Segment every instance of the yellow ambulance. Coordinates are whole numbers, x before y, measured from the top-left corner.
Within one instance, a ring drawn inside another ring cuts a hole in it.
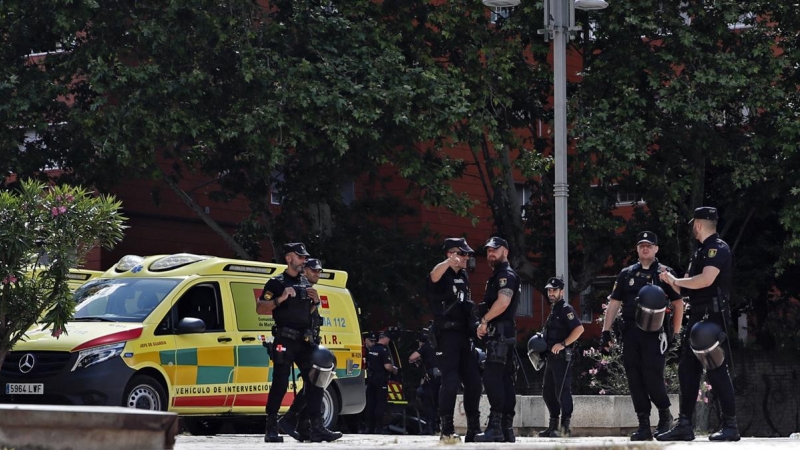
[[[212,434],[227,420],[263,416],[271,382],[272,370],[264,343],[271,340],[272,317],[256,315],[255,305],[266,281],[284,270],[284,265],[188,254],[141,257],[128,255],[103,274],[79,287],[74,294],[77,305],[74,318],[67,324],[66,333],[57,338],[51,337],[51,330],[38,327],[28,331],[26,340],[17,344],[7,356],[0,372],[0,384],[6,389],[0,403],[20,403],[129,406],[136,408],[172,411],[181,414],[190,433]],[[360,413],[365,405],[364,374],[362,363],[361,335],[354,301],[346,288],[347,272],[325,269],[316,287],[321,297],[322,342],[337,358],[336,379],[328,387],[322,400],[325,426],[333,426],[339,415]],[[295,369],[296,384],[291,381],[281,408],[288,408],[303,383]]]
[[[102,271],[83,269],[70,269],[70,270],[67,276],[68,281],[67,281],[70,291],[73,292],[81,286],[90,280],[99,276],[103,274]]]

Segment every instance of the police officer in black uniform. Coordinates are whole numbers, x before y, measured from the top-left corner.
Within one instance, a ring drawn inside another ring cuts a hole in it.
[[[729,301],[732,281],[732,252],[727,243],[720,238],[716,231],[718,218],[717,209],[713,207],[699,207],[693,212],[692,232],[699,245],[693,256],[686,278],[678,278],[667,272],[661,274],[661,280],[668,284],[682,289],[688,294],[689,318],[686,330],[693,330],[694,325],[700,322],[711,323],[723,330],[727,329],[727,323],[730,319]],[[704,367],[695,355],[685,332],[682,344],[682,353],[678,371],[681,395],[679,420],[674,428],[656,437],[660,441],[690,441],[694,439],[692,420],[694,409]],[[719,400],[723,418],[721,429],[708,437],[712,441],[738,441],[740,436],[736,419],[735,393],[726,363],[707,371],[706,376]]]
[[[423,368],[424,373],[417,391],[417,396],[422,403],[426,422],[426,427],[423,429],[421,434],[434,434],[436,429],[436,422],[438,415],[438,397],[440,388],[441,374],[436,364],[436,359],[435,352],[430,344],[427,334],[419,334],[418,339],[419,345],[418,349],[409,356],[409,362]]]
[[[519,302],[520,292],[520,283],[517,274],[510,266],[508,260],[508,242],[498,237],[491,237],[485,245],[488,261],[494,270],[487,283],[485,295],[483,300],[477,333],[478,338],[485,339],[486,358],[483,375],[484,386],[490,405],[489,422],[484,432],[475,437],[476,442],[495,442],[514,441],[513,428],[516,401],[514,347],[516,340],[515,314]]]
[[[637,246],[638,262],[622,270],[616,280],[609,298],[602,334],[601,349],[607,352],[612,341],[611,329],[620,309],[622,309],[622,338],[623,348],[622,359],[634,408],[638,418],[639,428],[629,437],[633,441],[652,440],[654,434],[650,427],[651,402],[657,407],[659,419],[655,432],[656,436],[669,430],[672,425],[673,418],[670,412],[670,402],[664,381],[666,355],[674,337],[679,333],[683,314],[683,304],[680,289],[663,282],[659,278],[659,273],[663,271],[676,275],[672,269],[659,263],[656,257],[658,250],[658,239],[655,233],[648,231],[638,233]],[[671,323],[665,323],[656,331],[644,331],[636,324],[637,306],[637,299],[642,288],[648,285],[655,285],[661,287],[671,303],[674,313]]]
[[[323,426],[321,409],[323,390],[310,379],[309,373],[312,369],[312,355],[318,347],[314,341],[311,326],[311,310],[315,303],[319,302],[316,292],[302,273],[306,260],[309,255],[303,243],[290,243],[283,246],[287,268],[283,273],[270,279],[266,284],[256,306],[257,313],[262,315],[271,313],[275,322],[272,332],[274,338],[270,350],[270,354],[273,365],[273,376],[266,407],[267,420],[265,442],[284,442],[278,432],[277,415],[288,386],[290,374],[293,364],[297,363],[306,391],[307,412],[311,423],[310,439],[314,442],[331,441],[341,438],[341,433],[334,433]]]
[[[551,311],[546,321],[543,333],[548,350],[545,354],[546,362],[543,384],[543,397],[549,413],[549,424],[546,429],[538,433],[539,437],[569,437],[571,433],[570,427],[573,404],[571,389],[571,374],[572,344],[583,334],[584,328],[574,309],[564,298],[564,281],[557,277],[550,277],[545,287],[551,307]],[[559,429],[559,415],[561,419],[561,426]]]
[[[364,413],[366,417],[366,434],[383,433],[383,420],[388,398],[388,383],[390,374],[395,374],[399,371],[393,364],[388,347],[390,338],[385,332],[381,332],[378,337],[378,342],[371,346],[368,351],[366,360],[367,368],[366,393],[366,405]]]
[[[310,419],[307,413],[307,402],[305,385],[297,394],[289,410],[282,416],[278,422],[279,431],[283,433],[288,434],[298,441],[310,441]],[[320,345],[320,337],[321,317],[319,313],[320,298],[315,289],[309,289],[308,293],[312,301],[310,308],[311,314],[311,326],[313,333],[314,343]],[[303,274],[312,286],[318,283],[323,268],[320,260],[315,258],[308,258],[304,264]]]
[[[427,279],[427,297],[434,316],[433,333],[435,340],[432,344],[436,352],[436,362],[441,374],[441,385],[439,395],[439,413],[441,430],[440,441],[460,441],[460,437],[454,431],[453,418],[458,390],[463,382],[464,390],[464,408],[467,418],[467,431],[465,442],[473,442],[475,437],[480,431],[479,406],[481,394],[481,381],[477,357],[471,340],[477,320],[474,314],[474,308],[466,269],[469,258],[474,252],[463,238],[447,238],[444,242],[445,259],[433,268]]]

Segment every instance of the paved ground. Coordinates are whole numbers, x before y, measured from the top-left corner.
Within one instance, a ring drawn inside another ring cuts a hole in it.
[[[341,439],[332,443],[313,444],[296,442],[290,436],[285,436],[285,442],[281,444],[268,444],[263,441],[263,435],[235,435],[201,436],[179,435],[174,450],[262,450],[270,448],[281,449],[357,449],[413,450],[440,449],[447,446],[439,443],[438,438],[434,436],[362,435],[346,435]],[[691,442],[669,443],[656,442],[632,443],[625,437],[597,437],[558,439],[535,438],[529,437],[518,438],[515,444],[461,444],[457,446],[463,449],[494,448],[537,449],[579,449],[583,450],[598,449],[667,449],[672,450],[699,449],[727,450],[734,449],[775,449],[800,450],[800,439],[788,438],[746,438],[734,443],[723,443],[709,442],[706,436],[698,436],[696,440]]]

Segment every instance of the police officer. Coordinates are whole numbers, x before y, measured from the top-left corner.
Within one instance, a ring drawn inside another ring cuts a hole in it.
[[[474,308],[466,269],[469,258],[474,252],[464,238],[449,238],[444,241],[443,248],[446,258],[432,269],[427,279],[426,291],[428,301],[434,317],[433,332],[437,366],[441,372],[441,385],[439,395],[439,412],[441,431],[440,440],[447,442],[460,441],[460,436],[455,434],[453,420],[457,394],[462,382],[464,387],[464,408],[467,418],[467,433],[464,441],[473,442],[480,430],[479,405],[481,394],[481,380],[477,358],[472,345],[471,338],[477,320],[474,314]]]
[[[422,434],[435,434],[436,422],[438,415],[438,400],[441,378],[441,374],[436,364],[436,359],[434,350],[431,346],[427,334],[420,334],[418,338],[419,345],[418,349],[409,356],[409,362],[418,366],[422,366],[424,373],[420,385],[417,390],[417,395],[423,405],[426,423],[426,428],[422,430]]]
[[[278,421],[278,426],[280,431],[291,436],[298,441],[310,441],[310,419],[307,413],[307,407],[306,390],[305,385],[296,396],[290,408],[286,414]],[[318,309],[319,309],[320,299],[316,289],[308,289],[307,291],[312,301],[310,308],[311,317],[311,321],[310,325],[313,331],[314,341],[317,345],[320,343],[320,334],[321,318]],[[320,260],[315,258],[308,258],[304,265],[303,274],[312,286],[317,284],[323,269]]]
[[[493,442],[514,441],[513,428],[513,419],[516,405],[515,382],[514,346],[516,342],[515,313],[519,302],[520,292],[519,278],[508,262],[508,242],[498,237],[491,237],[485,245],[488,261],[494,272],[488,280],[481,310],[484,314],[480,317],[477,332],[478,338],[485,338],[486,359],[483,375],[483,382],[490,405],[489,422],[484,432],[475,437],[476,442]]]
[[[393,365],[388,346],[390,339],[386,332],[381,332],[376,343],[369,348],[366,360],[368,374],[366,384],[366,406],[364,412],[366,416],[366,434],[383,433],[383,420],[388,398],[388,382],[390,375],[398,373],[398,368]]]
[[[659,248],[657,235],[649,230],[638,233],[637,246],[638,262],[622,270],[618,276],[610,295],[602,332],[601,349],[607,352],[612,341],[611,329],[620,309],[622,309],[622,357],[633,405],[638,418],[639,428],[629,437],[633,441],[652,440],[654,434],[650,427],[651,402],[658,408],[659,419],[655,432],[656,436],[669,430],[672,424],[673,417],[670,412],[670,402],[664,381],[666,353],[672,344],[673,337],[679,332],[683,315],[683,301],[678,288],[659,280],[659,273],[665,271],[674,275],[674,270],[659,263],[656,257]],[[674,313],[671,323],[664,323],[662,327],[655,331],[645,331],[636,324],[637,316],[637,299],[644,286],[655,285],[661,287],[666,296],[663,300],[666,306],[666,297],[671,302]]]
[[[564,300],[564,282],[560,278],[550,277],[545,287],[548,300],[551,306],[551,311],[546,321],[543,333],[548,350],[545,355],[546,361],[543,384],[543,397],[550,416],[548,428],[538,433],[539,437],[567,437],[571,435],[570,425],[573,408],[573,403],[571,391],[571,373],[570,369],[572,353],[572,344],[583,334],[584,329],[572,306]],[[559,415],[561,419],[561,427],[559,430]]]
[[[334,433],[323,426],[321,409],[323,390],[310,379],[309,373],[312,368],[312,354],[318,347],[313,341],[311,326],[311,311],[313,304],[319,301],[316,292],[302,273],[306,260],[309,255],[303,243],[290,243],[283,246],[287,268],[283,273],[268,280],[257,303],[256,310],[259,315],[272,314],[275,324],[271,330],[274,338],[270,351],[273,364],[273,376],[266,407],[267,416],[265,442],[284,442],[278,432],[277,415],[289,383],[289,375],[293,365],[297,363],[306,391],[307,413],[310,418],[310,438],[313,442],[332,441],[341,437],[341,433]]]
[[[730,318],[729,301],[732,278],[732,252],[727,243],[721,239],[717,233],[717,208],[704,206],[695,209],[691,223],[693,237],[700,243],[692,259],[687,275],[683,278],[678,278],[667,272],[661,274],[661,280],[688,293],[689,318],[686,330],[691,330],[699,322],[714,324],[724,331]],[[678,370],[680,386],[680,414],[676,426],[667,432],[657,436],[658,441],[689,441],[694,439],[692,420],[696,398],[704,368],[692,350],[690,340],[684,337],[682,344],[682,353]],[[738,441],[740,436],[735,415],[736,411],[734,390],[726,364],[722,364],[717,367],[707,371],[706,376],[719,400],[723,418],[721,429],[708,437],[712,441]]]

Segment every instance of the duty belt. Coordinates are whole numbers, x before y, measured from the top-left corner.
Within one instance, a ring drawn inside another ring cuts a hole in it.
[[[272,326],[272,333],[275,338],[279,337],[299,341],[305,341],[309,340],[305,337],[311,334],[307,331],[301,331],[291,328],[286,327],[282,327]]]
[[[700,314],[711,313],[719,313],[721,310],[721,305],[718,297],[710,297],[692,298],[690,295],[689,300],[689,307],[690,313]]]
[[[462,321],[446,320],[435,320],[434,323],[437,329],[451,331],[456,330],[464,330],[465,327]]]

